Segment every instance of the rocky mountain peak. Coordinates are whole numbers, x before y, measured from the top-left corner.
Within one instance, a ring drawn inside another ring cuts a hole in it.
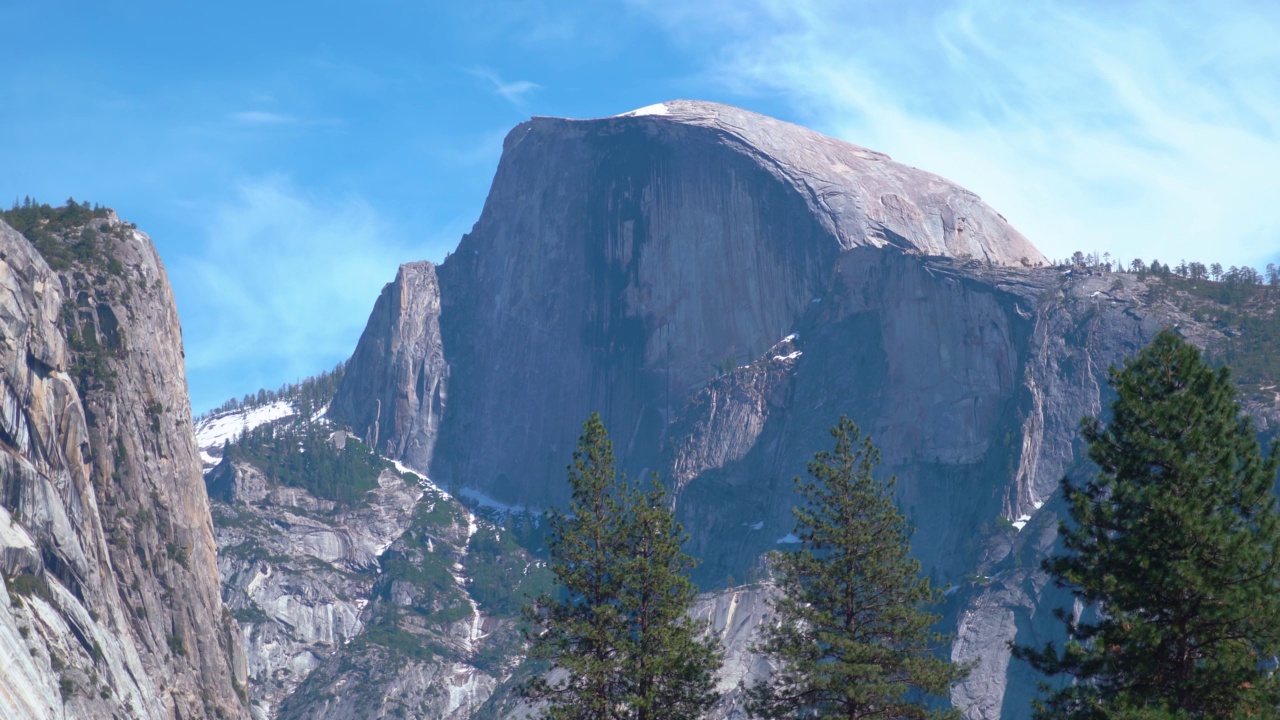
[[[761,555],[794,544],[793,485],[834,421],[846,414],[874,438],[904,514],[915,528],[911,549],[933,581],[954,587],[941,611],[955,660],[980,659],[979,668],[952,696],[967,718],[1026,718],[1036,678],[1010,656],[1009,641],[1041,643],[1058,630],[1051,610],[1071,601],[1036,568],[1056,540],[1059,479],[1091,470],[1077,454],[1079,418],[1103,412],[1106,368],[1133,354],[1163,327],[1175,327],[1203,347],[1216,342],[1203,318],[1226,317],[1225,308],[1180,304],[1196,291],[1207,304],[1222,295],[1211,288],[1174,288],[1163,276],[1045,267],[1045,256],[972,192],[883,155],[794,125],[724,105],[674,100],[612,117],[580,120],[535,117],[510,132],[484,211],[442,264],[405,266],[380,296],[331,406],[329,419],[459,497],[485,497],[506,506],[546,507],[564,503],[564,469],[585,417],[597,410],[609,428],[621,469],[636,478],[656,471],[670,487],[702,588],[732,593],[739,580],[759,578]]]
[[[1046,257],[1026,238],[972,192],[934,174],[893,161],[888,155],[818,133],[814,130],[729,105],[703,101],[675,100],[647,106],[609,118],[582,120],[536,117],[513,130],[506,143],[508,152],[532,132],[611,133],[639,123],[655,136],[671,132],[674,127],[686,128],[734,152],[743,154],[802,196],[820,223],[838,240],[841,249],[891,246],[914,254],[974,259],[1009,266],[1031,266],[1048,263]]]

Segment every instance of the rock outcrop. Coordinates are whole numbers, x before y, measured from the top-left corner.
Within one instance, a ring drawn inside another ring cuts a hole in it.
[[[191,423],[178,318],[163,267],[149,238],[110,213],[83,211],[81,220],[71,225],[40,225],[44,248],[61,251],[56,272],[29,240],[0,221],[0,567],[7,585],[0,595],[0,716],[7,718],[246,718],[245,663],[235,622],[220,601],[214,539]]]
[[[235,492],[213,503],[224,597],[242,629],[255,718],[273,717],[278,707],[322,662],[365,630],[362,614],[369,602],[381,554],[407,530],[422,490],[393,473],[383,473],[366,506],[335,511],[334,503],[315,498],[304,490],[269,486],[260,469],[243,461],[219,466],[212,475],[216,484],[222,474],[232,475]]]
[[[584,417],[600,411],[631,476],[657,470],[672,485],[703,588],[727,587],[758,574],[760,554],[792,542],[792,483],[841,413],[851,416],[881,446],[884,472],[898,475],[898,501],[916,528],[912,547],[937,585],[950,585],[944,624],[957,635],[953,656],[982,662],[952,698],[972,718],[1025,718],[1036,680],[1009,656],[1007,641],[1039,642],[1054,636],[1053,608],[1067,601],[1036,568],[1056,540],[1055,490],[1062,474],[1078,472],[1078,420],[1105,407],[1105,369],[1139,349],[1160,327],[1173,326],[1204,347],[1215,342],[1215,330],[1155,296],[1142,277],[1105,273],[1063,273],[971,192],[865,149],[732,107],[677,101],[594,121],[535,118],[511,130],[482,216],[442,265],[406,265],[381,296],[334,401],[332,418],[448,489],[477,491],[506,504],[544,507],[564,500],[563,471]],[[1275,427],[1273,402],[1252,403],[1264,426]]]
[[[490,196],[476,226],[442,267],[407,265],[379,300],[333,410],[384,452],[431,471],[442,482],[474,485],[503,497],[560,497],[559,474],[580,418],[597,408],[640,465],[658,468],[663,431],[688,396],[724,367],[746,363],[799,326],[832,282],[838,255],[859,248],[977,258],[996,263],[1040,263],[1044,257],[976,196],[930,174],[894,163],[885,156],[758,115],[721,105],[676,102],[659,113],[584,121],[535,118],[510,132]],[[503,436],[504,452],[492,453],[474,438]]]
[[[271,443],[300,428],[319,431],[335,458],[351,453],[370,454],[367,447],[328,425],[323,417],[294,412],[289,400],[217,414],[200,420],[196,434],[212,467],[205,477],[213,506],[224,598],[242,628],[255,718],[368,718],[416,716],[461,720],[473,716],[510,674],[523,655],[516,620],[523,597],[549,589],[549,571],[513,540],[499,518],[483,519],[428,481],[378,458],[376,485],[362,496],[338,501],[314,496],[300,483],[285,485],[253,449],[261,446],[236,439],[242,432],[273,433]],[[303,460],[303,450],[287,441],[285,463]]]
[[[445,361],[439,323],[440,295],[436,266],[424,261],[402,265],[394,282],[387,285],[378,299],[351,362],[365,370],[349,380],[346,392],[335,399],[333,412],[365,430],[369,445],[390,457],[416,457],[422,467],[428,464],[445,405],[449,370]]]

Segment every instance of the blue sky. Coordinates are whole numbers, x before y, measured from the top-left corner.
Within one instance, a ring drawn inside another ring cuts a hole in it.
[[[349,356],[379,289],[405,260],[442,259],[478,216],[506,130],[530,115],[601,117],[680,96],[732,103],[813,127],[951,178],[980,194],[1052,258],[1080,249],[1135,257],[1261,265],[1280,258],[1280,42],[1280,3],[934,1],[930,2],[775,0],[488,2],[159,2],[2,0],[0,21],[0,203],[27,195],[56,204],[68,196],[112,206],[152,236],[166,262],[182,314],[193,405],[198,412],[228,397],[304,377]]]

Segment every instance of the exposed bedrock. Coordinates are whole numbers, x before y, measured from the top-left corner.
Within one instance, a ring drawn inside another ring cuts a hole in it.
[[[429,463],[446,398],[449,370],[444,358],[439,322],[440,294],[435,265],[427,261],[402,265],[394,281],[386,286],[377,301],[350,364],[360,369],[347,380],[345,391],[334,400],[333,414],[362,429],[371,446],[391,457],[413,459],[423,468]]]
[[[661,468],[664,430],[691,394],[724,369],[749,362],[797,327],[835,280],[836,257],[850,248],[898,247],[907,252],[977,256],[1004,263],[1044,258],[974,195],[935,176],[891,162],[888,157],[745,111],[707,103],[672,103],[665,114],[583,121],[537,118],[512,130],[481,219],[441,267],[407,265],[380,298],[335,405],[335,414],[388,451],[448,483],[475,486],[502,498],[560,498],[560,475],[583,418],[599,409],[632,467]],[[498,453],[475,440],[502,437]],[[421,351],[403,352],[421,341]]]
[[[92,219],[92,229],[67,228],[46,243],[93,243],[95,252],[83,254],[60,271],[53,271],[28,240],[0,221],[0,568],[7,586],[0,594],[0,716],[7,718],[158,718],[247,717],[244,658],[234,621],[221,604],[212,527],[191,425],[177,314],[162,265],[149,238],[110,214]]]
[[[977,196],[933,175],[892,162],[886,156],[744,111],[713,104],[676,102],[613,118],[582,121],[536,118],[512,130],[480,220],[442,265],[405,265],[380,298],[334,403],[333,417],[446,487],[476,489],[502,502],[540,508],[565,500],[564,472],[584,418],[599,410],[610,430],[622,465],[633,475],[657,470],[673,488],[704,590],[755,578],[761,554],[791,541],[792,481],[815,451],[830,447],[829,426],[846,413],[881,447],[884,475],[897,475],[897,499],[916,528],[912,548],[936,583],[955,586],[945,609],[957,659],[983,658],[978,671],[954,696],[971,717],[1024,717],[1033,680],[1008,658],[1007,641],[1052,637],[1051,608],[1062,601],[1035,568],[1054,542],[1053,494],[1063,473],[1077,472],[1078,420],[1103,409],[1106,368],[1136,351],[1160,328],[1171,324],[1202,345],[1211,333],[1167,304],[1147,305],[1146,286],[1133,275],[1064,276]]]

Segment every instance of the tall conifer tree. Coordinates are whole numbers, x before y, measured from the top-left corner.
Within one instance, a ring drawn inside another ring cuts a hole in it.
[[[931,629],[939,618],[925,609],[941,600],[909,552],[910,527],[893,502],[893,479],[881,483],[871,475],[880,458],[877,449],[846,416],[830,431],[835,439],[834,452],[818,452],[808,467],[812,480],[794,479],[806,505],[795,509],[800,551],[773,554],[780,595],[773,603],[778,622],[765,628],[764,642],[757,648],[778,660],[779,667],[770,680],[749,688],[749,711],[765,718],[845,719],[959,718],[957,711],[930,709],[929,696],[943,696],[968,673],[970,667],[953,665],[935,654],[948,640]]]
[[[525,610],[531,625],[532,656],[550,661],[554,670],[522,686],[524,696],[548,702],[547,716],[556,720],[686,720],[698,717],[716,701],[713,675],[721,662],[715,645],[686,614],[697,592],[687,575],[696,563],[680,550],[685,536],[668,506],[662,486],[655,480],[647,490],[618,478],[611,442],[597,413],[586,422],[570,471],[571,498],[568,512],[551,511],[548,545],[560,592],[558,597],[543,596]]]
[[[1110,384],[1116,393],[1109,425],[1086,417],[1081,430],[1099,472],[1081,486],[1061,481],[1071,520],[1060,528],[1065,552],[1045,561],[1044,568],[1087,605],[1097,608],[1096,619],[1079,619],[1060,611],[1070,638],[1065,647],[1017,648],[1016,652],[1044,674],[1071,678],[1071,684],[1048,694],[1035,710],[1038,718],[1277,718],[1280,687],[1274,672],[1280,647],[1280,524],[1274,492],[1278,456],[1263,457],[1250,419],[1242,413],[1227,369],[1212,370],[1197,349],[1166,329],[1122,369],[1111,369]]]

